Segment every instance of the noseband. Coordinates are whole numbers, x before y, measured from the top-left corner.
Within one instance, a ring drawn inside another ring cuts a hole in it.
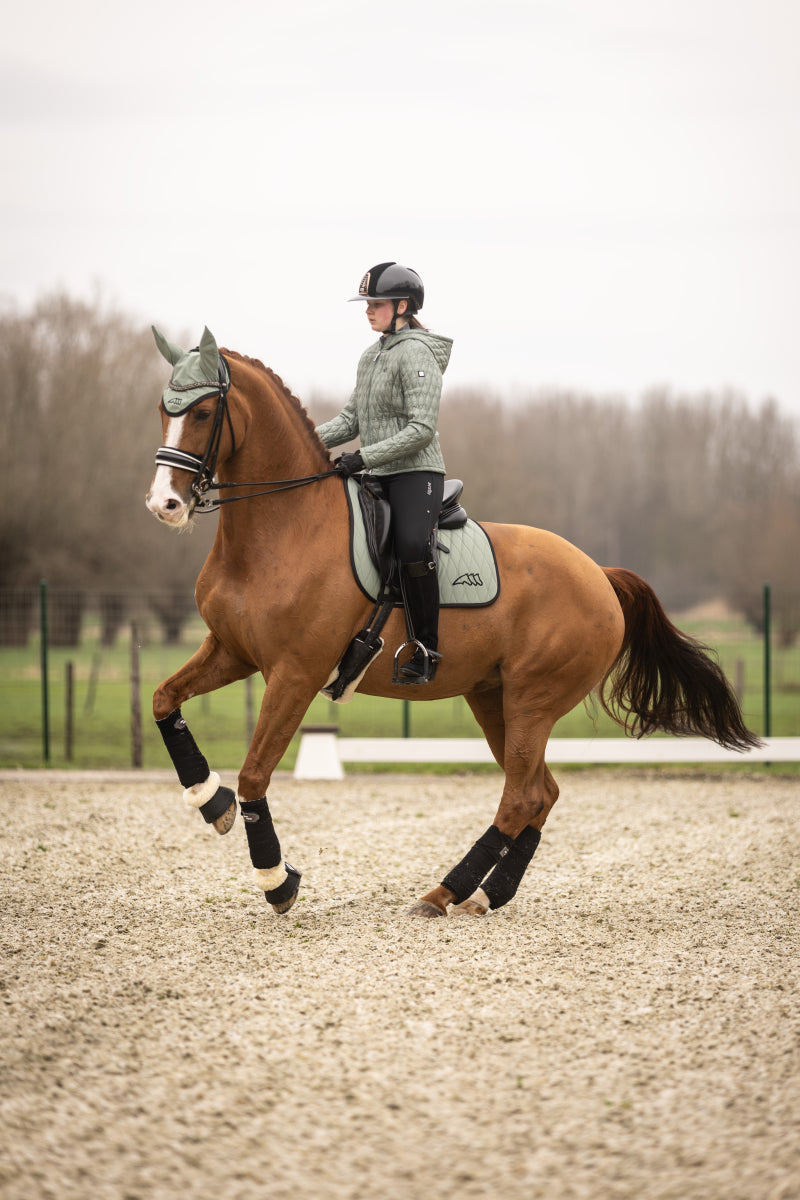
[[[264,495],[297,487],[329,477],[333,472],[329,471],[310,476],[289,480],[230,483],[213,483],[223,428],[226,420],[231,436],[233,454],[236,449],[236,442],[227,399],[230,386],[230,370],[223,355],[219,354],[218,376],[219,384],[217,406],[213,425],[206,451],[202,457],[174,448],[163,446],[156,451],[155,462],[157,467],[162,466],[194,473],[190,488],[194,503],[194,511],[200,513],[214,512],[223,504]],[[205,494],[210,490],[217,491],[223,488],[249,487],[264,486],[270,490],[246,496],[232,496],[224,498],[213,498]]]

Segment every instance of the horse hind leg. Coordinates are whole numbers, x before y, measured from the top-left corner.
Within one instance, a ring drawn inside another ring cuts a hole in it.
[[[468,899],[453,907],[451,915],[483,916],[502,907],[514,898],[540,842],[542,827],[546,817],[559,795],[559,788],[546,763],[544,769],[544,787],[548,802],[535,823],[528,824],[514,840],[510,848],[482,883]]]
[[[464,696],[482,731],[492,753],[499,766],[504,768],[506,737],[506,730],[503,709],[503,689],[501,683],[494,686],[474,690]]]
[[[446,916],[448,905],[455,901],[462,912],[467,912],[471,893],[507,852],[510,839],[505,839],[496,828],[490,827],[442,884],[422,898],[408,910],[408,915],[427,918]],[[486,738],[493,755],[500,766],[504,766],[506,732],[503,711],[503,685],[498,685],[474,690],[465,697]],[[488,906],[481,911],[488,911]]]
[[[506,728],[506,747],[525,748],[506,752],[506,780],[502,798],[494,822],[443,881],[409,911],[410,916],[446,916],[450,904],[454,915],[482,915],[509,902],[516,893],[539,842],[544,822],[558,796],[558,787],[544,760],[546,734],[531,738],[530,730],[518,720],[515,727]]]

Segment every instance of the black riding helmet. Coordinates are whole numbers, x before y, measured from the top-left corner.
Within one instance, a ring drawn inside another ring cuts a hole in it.
[[[391,300],[407,299],[407,311],[410,316],[422,309],[424,299],[424,287],[420,276],[412,269],[394,262],[386,262],[372,267],[363,277],[359,286],[358,295],[350,299],[363,301],[368,299]]]

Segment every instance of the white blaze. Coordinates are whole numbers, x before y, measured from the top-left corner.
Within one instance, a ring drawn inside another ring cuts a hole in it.
[[[174,524],[185,524],[187,520],[187,506],[173,486],[172,479],[173,468],[165,465],[158,465],[146,503],[149,510],[162,519]],[[164,447],[178,449],[186,416],[169,419]]]

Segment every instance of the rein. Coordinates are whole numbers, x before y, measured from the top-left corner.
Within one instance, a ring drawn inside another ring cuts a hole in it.
[[[236,448],[235,436],[229,410],[227,397],[230,384],[230,372],[224,357],[219,354],[219,391],[214,423],[206,450],[202,457],[185,451],[165,446],[159,447],[155,457],[156,466],[163,466],[194,473],[195,477],[190,489],[195,501],[194,511],[200,513],[214,512],[225,504],[272,494],[300,487],[329,477],[336,472],[330,471],[293,479],[266,481],[220,483],[213,482],[224,423],[227,419],[234,452]],[[206,493],[223,489],[265,486],[268,490],[245,496],[209,497]]]

